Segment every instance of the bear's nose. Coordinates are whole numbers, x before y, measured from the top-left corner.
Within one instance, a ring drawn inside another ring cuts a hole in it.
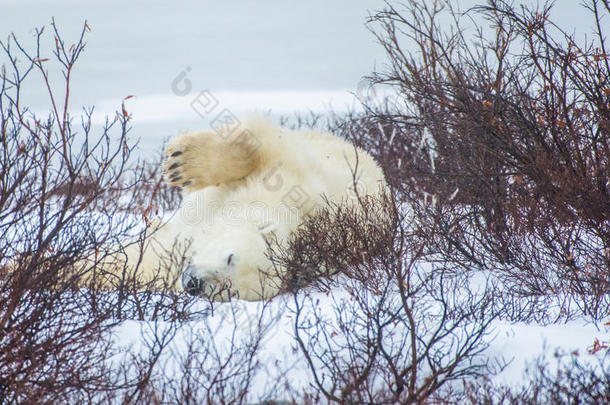
[[[228,280],[220,281],[216,276],[208,275],[201,277],[196,276],[201,273],[201,269],[197,269],[197,265],[189,265],[181,275],[181,283],[184,291],[191,295],[199,297],[205,297],[212,298],[230,288],[230,283]]]
[[[202,280],[193,277],[191,271],[190,266],[188,266],[183,273],[181,277],[181,281],[183,289],[189,294],[194,296],[198,296],[202,294],[203,290],[203,284]]]

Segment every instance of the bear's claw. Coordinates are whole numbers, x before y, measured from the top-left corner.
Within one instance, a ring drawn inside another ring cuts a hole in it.
[[[167,183],[173,186],[184,187],[193,184],[192,180],[188,178],[185,179],[184,170],[180,169],[184,162],[183,156],[185,152],[180,145],[169,145],[165,154],[166,156],[164,164],[164,176]]]

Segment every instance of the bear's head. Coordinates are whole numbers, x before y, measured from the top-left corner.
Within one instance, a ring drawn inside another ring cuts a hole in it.
[[[277,295],[279,288],[277,273],[268,255],[271,241],[274,237],[276,225],[274,222],[261,225],[250,224],[237,227],[226,226],[215,229],[193,247],[193,252],[190,263],[181,276],[182,288],[191,295],[206,297],[220,301],[226,301],[234,297],[247,300],[259,300]]]

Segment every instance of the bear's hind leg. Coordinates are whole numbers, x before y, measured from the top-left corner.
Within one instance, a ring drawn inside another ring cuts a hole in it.
[[[173,290],[181,288],[178,281],[180,275],[190,253],[190,242],[179,237],[171,225],[158,222],[149,226],[145,235],[140,235],[132,239],[104,250],[102,257],[94,253],[77,264],[77,268],[86,269],[86,273],[81,285],[86,286],[95,276],[99,286],[104,289],[114,290],[125,285],[132,285],[132,281],[137,281],[136,286],[140,288],[164,290]]]

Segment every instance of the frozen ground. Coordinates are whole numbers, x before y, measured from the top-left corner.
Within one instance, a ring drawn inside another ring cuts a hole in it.
[[[273,392],[273,385],[285,378],[297,387],[306,386],[311,380],[303,357],[299,355],[293,335],[292,297],[282,296],[273,300],[271,305],[263,311],[260,303],[238,301],[218,305],[213,314],[202,321],[193,321],[182,324],[163,358],[164,375],[178,377],[181,372],[176,359],[185,354],[189,343],[195,336],[204,340],[214,339],[217,349],[224,353],[230,338],[247,342],[255,328],[255,323],[260,313],[264,313],[264,319],[270,319],[277,316],[270,329],[266,331],[257,357],[266,367],[257,375],[250,398],[256,399],[259,394]],[[549,365],[549,372],[555,368],[554,353],[578,353],[579,360],[595,365],[604,353],[589,354],[588,349],[595,338],[605,339],[610,331],[607,327],[576,320],[570,322],[546,326],[531,324],[494,321],[488,338],[489,346],[480,359],[488,359],[491,364],[509,364],[491,380],[497,383],[504,383],[517,387],[524,383],[527,366],[532,366],[536,358],[545,355]],[[146,322],[126,321],[116,331],[116,340],[123,347],[140,347],[145,339],[141,336],[150,336],[154,328],[169,328],[177,325],[159,322],[154,325]],[[318,301],[322,313],[332,317],[332,300],[324,293],[313,293],[312,303]],[[210,364],[210,369],[217,366]]]

